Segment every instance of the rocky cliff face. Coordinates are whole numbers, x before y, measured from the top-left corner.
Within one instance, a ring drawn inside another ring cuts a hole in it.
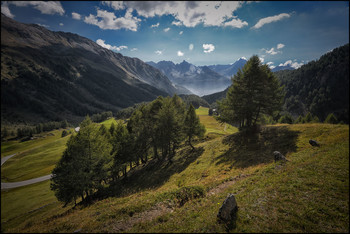
[[[76,34],[61,32],[54,32],[40,26],[32,24],[24,24],[11,19],[2,14],[1,19],[1,113],[2,121],[8,122],[15,121],[23,121],[32,122],[65,119],[73,121],[85,115],[109,110],[115,111],[142,101],[150,101],[161,95],[172,95],[178,91],[168,78],[158,70],[136,58],[127,57],[104,48],[92,41]]]

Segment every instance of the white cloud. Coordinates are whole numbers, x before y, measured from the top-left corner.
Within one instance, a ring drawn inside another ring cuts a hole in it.
[[[129,51],[133,51],[131,52],[136,51],[139,49],[135,48],[133,48]]]
[[[158,55],[162,55],[163,51],[158,50],[154,52],[157,54]]]
[[[281,43],[280,42],[277,46],[277,49],[281,49],[285,47],[285,45]]]
[[[119,51],[123,49],[127,49],[128,47],[123,45],[118,47],[117,46],[113,46],[109,44],[105,44],[105,41],[101,39],[97,39],[96,42],[99,45],[105,48],[110,50],[114,50]]]
[[[273,62],[269,62],[265,64],[269,65],[267,66],[270,66],[275,63]]]
[[[1,13],[2,13],[8,17],[10,18],[14,18],[16,16],[14,15],[10,12],[9,6],[8,8],[8,4],[7,2],[3,2],[1,5]]]
[[[226,26],[237,27],[244,27],[247,23],[242,21],[232,14],[245,3],[244,2],[232,1],[215,2],[213,1],[142,1],[125,1],[124,4],[128,7],[134,9],[138,15],[146,18],[150,17],[166,15],[171,15],[176,19],[171,23],[177,26],[194,27],[199,24],[203,24],[205,26]]]
[[[159,27],[160,23],[158,22],[157,24],[151,25],[151,28],[158,27]]]
[[[203,44],[204,53],[210,53],[215,50],[215,46],[212,44]]]
[[[285,46],[284,44],[280,43],[278,44],[277,45],[277,49],[276,51],[274,47],[272,47],[272,48],[268,50],[266,49],[261,49],[263,50],[267,53],[271,55],[275,55],[279,53],[282,53],[282,51],[278,50],[284,48]]]
[[[51,27],[48,25],[37,23],[36,24],[46,28],[47,28]]]
[[[78,20],[79,20],[81,19],[81,15],[75,12],[70,13],[72,14],[72,18]]]
[[[264,62],[264,58],[263,57],[259,57],[260,62],[263,63]]]
[[[277,66],[272,65],[268,67],[271,69],[273,69]]]
[[[137,31],[138,26],[138,22],[142,20],[138,18],[131,15],[133,9],[128,9],[126,12],[124,17],[117,18],[113,12],[109,12],[104,10],[97,9],[97,14],[96,16],[91,14],[87,17],[85,17],[84,22],[90,24],[95,25],[102,29],[107,29],[116,30],[124,28],[125,29],[133,31]]]
[[[302,67],[300,66],[304,65],[304,63],[292,62],[292,60],[288,60],[284,63],[282,63],[278,66],[288,66],[292,67],[296,69]]]
[[[17,6],[19,7],[32,6],[43,14],[48,14],[52,15],[57,14],[62,15],[66,12],[65,11],[59,1],[9,1],[8,4],[12,4]]]
[[[278,52],[274,50],[276,49],[272,48],[270,50],[266,50],[265,49],[266,53],[273,55],[277,54]]]
[[[233,20],[224,23],[224,25],[225,27],[230,26],[236,28],[241,28],[248,25],[249,24],[245,21],[242,22],[240,19],[231,19]]]
[[[59,23],[60,26],[64,26],[64,24],[63,23]]]
[[[168,28],[166,28],[165,27],[164,32],[168,32],[170,30],[169,26]]]
[[[181,31],[180,30],[179,35],[182,35],[183,33],[183,31]]]
[[[125,6],[123,5],[123,1],[102,1],[102,4],[106,5],[114,9],[115,10],[121,10],[125,9]]]
[[[191,52],[194,48],[194,45],[192,44],[189,45],[189,49]]]
[[[184,53],[180,51],[177,51],[177,56],[184,56]]]
[[[173,20],[172,25],[179,26],[183,24],[179,21],[174,21]]]
[[[292,14],[282,13],[278,15],[277,15],[264,18],[261,19],[257,22],[258,23],[251,28],[257,29],[260,28],[264,25],[267,24],[281,20],[285,18],[289,18],[291,15]]]

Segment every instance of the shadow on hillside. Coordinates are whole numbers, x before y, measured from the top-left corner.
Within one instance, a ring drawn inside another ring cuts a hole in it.
[[[290,152],[295,152],[297,149],[296,142],[300,132],[296,131],[292,131],[285,126],[278,126],[274,127],[263,127],[259,133],[251,134],[246,134],[241,132],[225,137],[222,143],[230,145],[230,149],[223,154],[217,157],[218,161],[217,164],[225,163],[226,164],[232,164],[232,167],[239,168],[245,168],[265,163],[269,163],[274,161],[273,151],[278,151],[284,155]]]
[[[123,178],[118,184],[114,185],[114,189],[112,188],[114,196],[118,196],[132,193],[146,189],[154,189],[164,184],[173,174],[182,172],[184,170],[193,162],[204,153],[204,148],[200,147],[193,150],[189,147],[185,147],[176,154],[171,163],[167,160],[154,160],[150,161],[146,164],[138,167],[129,172],[127,178]]]

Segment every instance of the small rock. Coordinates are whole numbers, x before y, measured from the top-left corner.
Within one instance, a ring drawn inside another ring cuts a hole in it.
[[[74,233],[78,233],[81,232],[82,229],[81,228],[76,230],[75,229]]]
[[[281,160],[288,161],[284,155],[283,155],[278,151],[274,151],[273,154],[274,154],[274,158],[275,162],[279,160]]]
[[[229,194],[225,200],[220,208],[218,213],[217,216],[219,219],[227,222],[233,220],[236,212],[237,212],[238,208],[236,200],[233,194]]]
[[[309,142],[312,146],[315,146],[320,147],[320,144],[316,141],[312,139],[310,139]]]

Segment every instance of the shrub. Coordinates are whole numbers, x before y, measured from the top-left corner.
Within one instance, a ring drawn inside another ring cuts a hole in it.
[[[62,136],[60,137],[64,137],[68,135],[68,133],[65,129],[62,133]]]
[[[293,121],[292,117],[288,114],[286,115],[281,116],[281,117],[278,122],[281,123],[285,123],[292,124],[293,122]]]
[[[334,114],[332,113],[330,113],[327,117],[324,122],[327,123],[334,124],[338,123],[338,121]]]
[[[172,193],[174,197],[174,198],[179,205],[180,206],[182,206],[187,202],[194,199],[195,199],[206,196],[205,195],[205,191],[203,187],[199,186],[185,186],[187,187],[183,187]]]

